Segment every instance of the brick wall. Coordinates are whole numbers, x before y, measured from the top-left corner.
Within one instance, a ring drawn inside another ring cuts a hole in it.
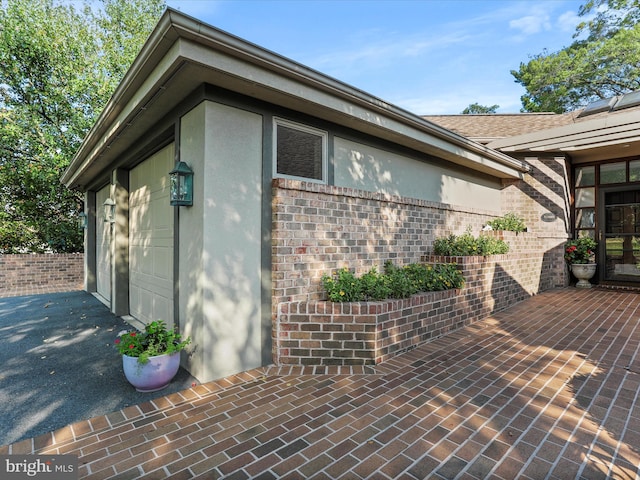
[[[68,286],[71,291],[82,287],[84,280],[84,254],[11,254],[9,255],[0,255],[0,293],[4,292],[45,286],[49,287],[53,286],[60,287]]]
[[[382,302],[336,303],[321,301],[284,303],[279,305],[276,326],[276,355],[278,365],[374,365],[385,361],[402,352],[488,316],[493,312],[509,307],[548,287],[542,267],[544,254],[521,253],[495,256],[451,257],[424,256],[426,263],[457,262],[466,280],[464,289],[419,294],[407,299]]]
[[[516,212],[523,217],[530,231],[535,233],[539,241],[539,249],[545,252],[544,265],[553,279],[553,285],[563,285],[567,281],[567,275],[562,255],[563,246],[570,234],[570,201],[568,161],[564,156],[551,155],[521,156],[520,159],[525,161],[531,168],[531,172],[519,180],[503,181],[502,203],[504,212],[510,211]]]
[[[570,193],[568,181],[567,160],[561,156],[519,157],[531,167],[531,172],[519,180],[503,180],[504,187],[502,194],[502,208],[505,212],[509,211],[516,212],[523,218],[530,231],[534,231],[540,236],[559,236],[566,240],[569,230]],[[546,215],[553,215],[555,220],[541,220]]]
[[[370,311],[356,319],[351,311],[344,313],[345,305],[325,304],[321,276],[345,267],[360,275],[374,266],[381,270],[387,259],[398,265],[423,261],[440,262],[445,259],[430,256],[434,239],[454,233],[461,234],[469,227],[477,236],[487,221],[500,215],[485,210],[454,207],[449,205],[346,188],[282,179],[273,181],[272,229],[273,353],[274,363],[331,364],[358,364],[381,361],[393,354],[467,323],[544,290],[567,284],[567,274],[562,255],[562,246],[566,238],[564,220],[543,225],[539,217],[559,201],[559,195],[537,185],[546,195],[545,200],[533,191],[537,180],[530,178],[526,181],[505,184],[504,196],[505,212],[524,208],[527,212],[528,233],[492,232],[487,234],[501,237],[510,244],[510,253],[502,256],[482,257],[462,257],[454,259],[465,269],[466,286],[460,294],[430,293],[422,297],[426,306],[411,306],[422,311],[406,314],[406,321],[399,321],[407,307],[403,304],[369,307],[385,309],[392,323],[387,329],[385,319],[373,318]],[[417,317],[419,321],[415,328],[410,327]]]
[[[453,233],[462,233],[469,227],[478,234],[489,219],[496,218],[495,212],[464,208],[455,209],[449,205],[352,189],[277,178],[273,181],[272,230],[272,280],[274,311],[277,304],[284,302],[318,300],[324,298],[320,280],[322,275],[346,267],[361,275],[374,266],[381,268],[388,259],[399,265],[418,262],[422,256],[429,252],[435,238]]]

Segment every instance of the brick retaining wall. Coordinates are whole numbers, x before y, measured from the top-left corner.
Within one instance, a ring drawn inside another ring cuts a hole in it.
[[[542,254],[534,255],[528,253],[490,256],[454,257],[424,256],[425,263],[458,263],[466,281],[464,289],[419,294],[407,299],[381,302],[337,303],[322,301],[283,303],[279,305],[277,320],[277,352],[279,364],[310,365],[373,365],[387,360],[397,354],[488,316],[493,312],[504,309],[540,291]]]
[[[278,357],[280,365],[375,365],[408,348],[441,335],[464,324],[462,312],[457,312],[459,291],[453,290],[415,295],[408,299],[379,302],[345,303],[319,302],[281,304],[278,319]]]
[[[59,289],[68,286],[69,290],[81,289],[84,282],[84,254],[16,254],[0,255],[0,293],[19,290],[27,288],[48,287],[55,286]]]

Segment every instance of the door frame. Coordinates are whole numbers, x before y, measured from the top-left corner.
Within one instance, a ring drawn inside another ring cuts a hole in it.
[[[640,186],[628,184],[623,185],[607,186],[599,186],[597,194],[598,206],[597,210],[596,241],[598,242],[596,258],[598,265],[598,271],[597,275],[599,283],[607,285],[636,286],[640,286],[640,275],[637,282],[629,279],[619,280],[606,278],[606,209],[605,198],[607,193],[615,192],[634,191],[640,190]]]

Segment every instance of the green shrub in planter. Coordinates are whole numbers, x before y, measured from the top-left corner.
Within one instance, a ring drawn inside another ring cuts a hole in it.
[[[482,235],[475,237],[468,231],[461,235],[456,235],[452,234],[446,237],[434,240],[434,252],[436,255],[451,256],[469,256],[478,255],[482,256],[500,254],[506,254],[509,250],[509,245],[501,239],[497,239],[489,236]]]
[[[487,222],[487,226],[493,230],[512,231],[517,233],[526,231],[527,229],[523,219],[515,213],[509,212],[503,216],[492,220]]]
[[[389,298],[392,296],[392,285],[387,276],[379,274],[375,268],[373,268],[358,279],[361,284],[361,290],[365,299],[377,300],[381,300]]]
[[[355,274],[345,268],[343,268],[337,272],[336,277],[330,277],[325,274],[322,278],[323,285],[328,294],[329,300],[335,302],[354,302],[361,301],[364,296],[362,290],[362,286],[360,279],[356,278]]]
[[[329,300],[335,302],[382,301],[380,300],[407,298],[419,292],[436,291],[464,287],[464,278],[455,264],[439,264],[435,265],[413,264],[401,267],[394,266],[391,262],[386,262],[384,273],[380,273],[374,268],[360,277],[356,276],[346,268],[339,270],[334,276],[324,275],[322,281]]]

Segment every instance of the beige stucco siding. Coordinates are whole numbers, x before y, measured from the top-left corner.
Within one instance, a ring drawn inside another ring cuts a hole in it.
[[[181,320],[185,333],[194,339],[194,350],[189,360],[191,373],[202,382],[261,366],[261,284],[262,116],[246,111],[212,102],[204,102],[181,118],[181,160],[189,164],[194,171],[194,207],[180,209],[179,282]]]
[[[499,180],[491,181],[487,176],[471,175],[458,168],[448,169],[434,163],[423,162],[387,151],[342,138],[336,137],[334,143],[334,185],[339,186],[384,193],[455,205],[499,211],[501,203],[500,198],[501,186]]]

